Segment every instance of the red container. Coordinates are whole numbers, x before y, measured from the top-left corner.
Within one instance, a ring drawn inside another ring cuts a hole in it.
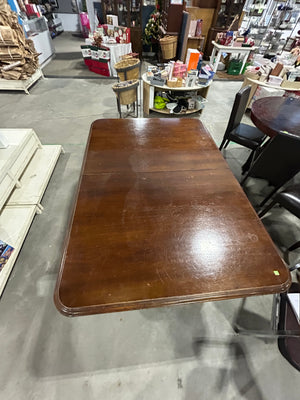
[[[92,60],[90,59],[84,59],[84,62],[89,68],[92,64]]]
[[[95,60],[89,60],[91,63],[89,67],[89,70],[98,74],[109,77],[110,75],[109,66],[108,62],[102,62]]]

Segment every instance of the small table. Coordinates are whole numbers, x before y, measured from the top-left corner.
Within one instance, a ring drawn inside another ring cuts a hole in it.
[[[73,215],[66,238],[64,254],[55,291],[55,305],[63,314],[74,316],[137,309],[176,304],[226,299],[287,291],[290,284],[290,274],[277,252],[272,241],[247,198],[209,134],[198,119],[105,119],[96,121],[92,124]]]
[[[282,95],[286,92],[292,92],[299,91],[300,87],[295,83],[293,83],[291,87],[288,82],[284,81],[281,86],[279,86],[273,85],[265,81],[261,81],[257,79],[253,79],[248,77],[249,76],[244,76],[244,80],[242,86],[243,87],[247,86],[251,86],[251,89],[246,108],[250,108],[252,99],[255,94],[258,87],[260,86],[264,87],[268,89],[274,89],[278,91],[278,97]],[[268,97],[270,96],[265,96]]]
[[[218,64],[219,64],[222,52],[231,53],[236,53],[241,54],[245,57],[243,57],[243,62],[242,66],[240,70],[240,74],[241,74],[251,51],[253,51],[257,49],[258,48],[254,46],[250,47],[227,46],[221,45],[217,43],[214,41],[212,41],[213,46],[214,46],[211,57],[213,69],[214,72],[218,71],[217,70]],[[216,53],[217,52],[218,52],[215,60],[214,60]]]
[[[114,67],[115,64],[119,61],[121,56],[128,54],[132,52],[132,44],[130,43],[124,43],[120,44],[116,43],[116,44],[103,43],[104,46],[109,48],[110,50],[110,60],[111,76],[116,77],[118,76],[117,72]]]
[[[256,100],[253,104],[251,110],[251,119],[253,122],[262,132],[271,137],[276,136],[279,131],[285,131],[300,136],[300,99],[291,97],[279,97],[276,96],[272,97],[267,97]]]
[[[195,96],[199,95],[205,99],[206,99],[209,88],[212,82],[212,79],[206,84],[189,87],[181,86],[183,87],[170,87],[166,85],[152,85],[147,78],[147,74],[145,72],[142,76],[143,84],[143,108],[144,116],[148,116],[150,113],[150,111],[154,111],[158,113],[165,114],[170,114],[170,110],[166,108],[162,109],[158,109],[154,108],[154,100],[156,92],[165,91],[178,92],[177,94],[181,92],[193,92]],[[190,114],[198,112],[201,113],[204,107],[204,103],[191,110],[187,110],[183,115]],[[181,115],[172,114],[177,117]]]

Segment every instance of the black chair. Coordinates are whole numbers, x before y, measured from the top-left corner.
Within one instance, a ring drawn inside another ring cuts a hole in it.
[[[274,187],[270,194],[261,202],[260,206],[263,206],[280,187],[285,184],[297,174],[300,170],[300,136],[295,135],[285,132],[280,132],[275,136],[262,146],[258,148],[254,155],[254,159],[247,173],[241,183],[242,186],[249,177],[253,177],[267,180],[270,185]]]
[[[229,120],[222,142],[219,148],[220,150],[227,147],[230,141],[232,141],[252,150],[252,151],[256,149],[264,140],[265,136],[260,130],[255,127],[242,123],[241,122],[243,115],[244,115],[250,92],[252,86],[247,86],[240,89],[238,93],[236,94],[235,99]],[[252,152],[250,161],[248,158],[247,162],[249,165],[253,155]]]
[[[295,315],[292,311],[290,303],[288,301],[288,295],[291,293],[300,293],[300,284],[299,283],[292,283],[291,287],[282,293],[277,293],[273,295],[273,300],[271,318],[268,324],[270,323],[270,328],[266,327],[265,321],[261,320],[260,318],[256,318],[256,322],[258,321],[259,325],[253,329],[253,319],[255,322],[255,314],[250,316],[245,309],[245,305],[247,298],[243,299],[237,312],[233,324],[234,331],[238,334],[269,338],[278,338],[278,343],[282,345],[289,344],[289,353],[284,355],[296,368],[300,369],[300,325],[294,321]],[[300,262],[297,262],[295,265],[288,268],[290,272],[300,270]],[[289,312],[290,321],[287,320],[286,316],[286,312]],[[297,343],[297,348],[294,347],[295,339]]]
[[[300,184],[296,184],[288,187],[281,192],[276,194],[272,202],[262,210],[258,213],[259,217],[263,217],[275,204],[278,204],[286,209],[294,215],[300,219]],[[292,251],[300,247],[300,240],[288,248],[285,255],[286,260],[288,252]]]
[[[280,296],[280,306],[279,311],[280,319],[279,317],[278,330],[280,332],[294,332],[292,333],[300,332],[300,328],[299,321],[292,306],[288,296],[292,293],[296,295],[296,296],[300,296],[300,286],[299,282],[293,282],[290,288],[288,293],[282,293]],[[281,353],[290,364],[300,371],[300,338],[296,336],[292,336],[286,335],[278,338],[278,347]]]

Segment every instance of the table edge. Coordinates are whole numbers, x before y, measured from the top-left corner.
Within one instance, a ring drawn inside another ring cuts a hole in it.
[[[188,304],[199,302],[219,301],[253,296],[283,293],[287,291],[291,284],[291,277],[289,273],[288,280],[283,284],[270,287],[267,290],[263,288],[245,289],[240,289],[216,293],[212,293],[208,296],[207,294],[203,295],[197,295],[179,296],[171,297],[167,299],[163,298],[159,298],[150,300],[140,300],[123,303],[115,303],[103,305],[94,305],[82,307],[70,307],[63,304],[59,296],[59,290],[55,290],[54,297],[55,305],[59,312],[65,316],[72,317],[96,314],[101,314],[115,312],[131,311],[136,310],[157,307]]]
[[[224,50],[231,50],[229,49],[237,50],[242,49],[244,51],[250,51],[258,49],[258,47],[256,46],[249,47],[235,46],[227,46],[219,44],[214,41],[212,41],[212,43],[217,49]]]

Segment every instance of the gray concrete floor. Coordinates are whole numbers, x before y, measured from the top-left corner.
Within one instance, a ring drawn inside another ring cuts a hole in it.
[[[62,144],[66,152],[60,158],[43,199],[44,212],[35,218],[0,301],[0,386],[1,398],[9,400],[23,399],[64,400],[98,399],[177,400],[279,400],[283,399],[298,400],[300,388],[299,373],[279,353],[276,340],[264,340],[253,337],[234,336],[232,325],[235,317],[247,324],[265,327],[270,314],[271,296],[248,298],[244,309],[240,313],[241,300],[211,302],[74,318],[66,318],[57,311],[53,302],[53,293],[62,255],[64,238],[81,166],[90,125],[97,118],[118,118],[115,96],[111,89],[112,80],[58,79],[39,80],[30,90],[30,94],[2,92],[0,98],[1,128],[33,128],[43,144]],[[218,145],[221,141],[239,82],[214,82],[209,92],[207,105],[201,118]],[[266,226],[280,250],[300,238],[297,223],[285,210],[277,208],[264,219]],[[247,156],[247,151],[233,143],[225,155],[235,175],[239,177],[240,166]],[[260,186],[252,182],[249,186],[250,193],[259,194]]]

